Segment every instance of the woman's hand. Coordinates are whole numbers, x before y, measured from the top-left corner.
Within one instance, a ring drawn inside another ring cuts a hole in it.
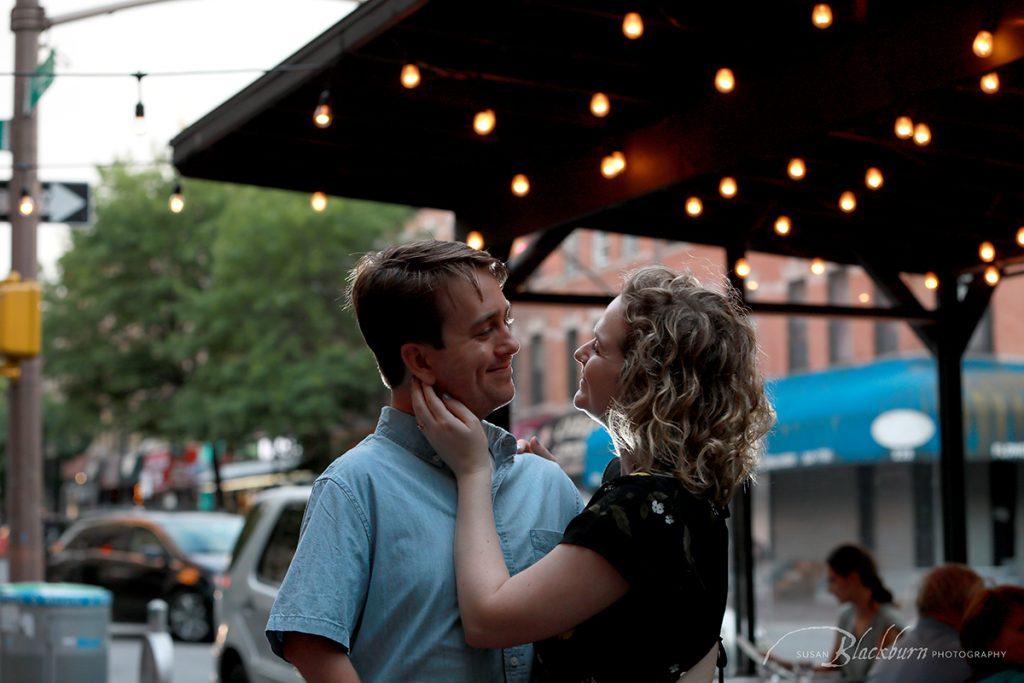
[[[489,443],[480,420],[459,401],[449,396],[438,397],[432,386],[422,384],[418,379],[413,378],[411,396],[414,413],[421,430],[438,454],[460,479],[467,476],[484,472],[490,473],[493,468],[493,462],[489,449]]]
[[[535,454],[546,459],[558,463],[557,458],[542,444],[535,435],[529,441],[522,439],[517,440],[517,453],[523,453],[527,452]]]

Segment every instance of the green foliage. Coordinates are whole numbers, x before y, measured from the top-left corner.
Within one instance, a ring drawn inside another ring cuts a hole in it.
[[[194,181],[185,184],[187,208],[177,216],[166,209],[172,185],[155,172],[135,173],[117,167],[103,175],[93,227],[74,233],[72,247],[60,261],[60,282],[46,291],[44,375],[56,381],[69,416],[87,416],[96,431],[109,429],[175,438],[225,439],[236,444],[257,434],[292,435],[309,447],[324,448],[328,436],[353,419],[375,413],[384,392],[371,356],[364,346],[352,315],[342,309],[345,275],[361,253],[394,239],[409,209],[333,198],[323,214],[313,213],[305,195]]]

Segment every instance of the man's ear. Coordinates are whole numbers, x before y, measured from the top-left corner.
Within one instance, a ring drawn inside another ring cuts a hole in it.
[[[436,383],[436,376],[430,362],[427,345],[409,342],[404,344],[400,348],[400,354],[408,373],[420,380],[423,384],[432,385]]]

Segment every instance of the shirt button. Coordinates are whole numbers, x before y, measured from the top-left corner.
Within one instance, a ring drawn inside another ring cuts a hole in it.
[[[519,665],[519,660],[517,656],[512,656],[510,659],[510,666],[515,667]]]

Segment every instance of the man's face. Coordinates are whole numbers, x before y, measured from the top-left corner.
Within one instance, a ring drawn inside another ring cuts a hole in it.
[[[482,297],[466,281],[456,278],[449,282],[448,294],[440,293],[438,303],[443,319],[442,329],[443,349],[423,349],[436,378],[434,388],[438,393],[445,392],[462,402],[476,415],[482,418],[513,400],[515,391],[512,374],[512,358],[520,350],[520,345],[510,332],[510,306],[496,280],[487,271],[477,271],[477,281]]]

